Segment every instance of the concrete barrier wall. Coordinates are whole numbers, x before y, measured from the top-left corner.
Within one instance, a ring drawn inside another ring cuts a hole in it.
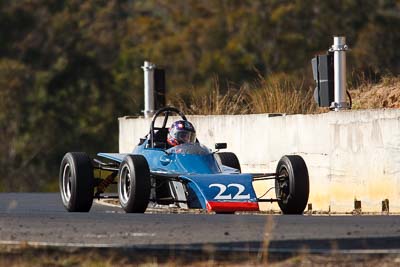
[[[298,154],[304,158],[308,166],[310,178],[310,195],[309,202],[315,211],[348,212],[353,211],[355,200],[361,201],[362,212],[382,212],[382,200],[389,199],[390,212],[400,212],[400,110],[365,110],[359,111],[331,112],[317,115],[292,115],[276,117],[271,117],[267,114],[242,115],[204,116],[188,116],[189,120],[195,125],[199,141],[213,149],[215,142],[228,142],[228,150],[236,153],[241,163],[243,172],[274,172],[278,159],[287,154]],[[119,119],[120,130],[119,145],[120,152],[130,152],[138,142],[149,130],[150,120],[142,118],[123,117]],[[258,181],[255,185],[257,194],[262,195],[271,184]],[[278,209],[274,204],[263,204],[262,209]],[[265,197],[274,197],[273,189]]]

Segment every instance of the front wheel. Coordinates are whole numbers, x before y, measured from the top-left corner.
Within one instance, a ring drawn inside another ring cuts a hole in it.
[[[151,185],[150,180],[150,173],[148,164],[146,159],[141,155],[129,155],[124,158],[121,164],[119,169],[118,192],[120,203],[122,208],[128,213],[144,213],[148,205],[150,196],[150,189]]]
[[[302,214],[307,204],[309,195],[309,177],[307,167],[302,157],[295,155],[289,155],[281,158],[278,163],[276,171],[277,175],[275,182],[275,188],[276,196],[278,200],[278,204],[284,215],[285,214]]]
[[[64,157],[61,163],[59,175],[59,184],[62,202],[67,211],[72,212],[89,212],[93,202],[94,186],[93,167],[90,158],[84,152],[68,152]]]

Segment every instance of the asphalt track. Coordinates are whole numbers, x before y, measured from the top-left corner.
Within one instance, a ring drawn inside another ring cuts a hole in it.
[[[151,249],[238,251],[259,252],[268,249],[269,252],[288,252],[305,251],[311,253],[400,253],[400,216],[294,216],[272,215],[226,215],[204,214],[126,214],[119,208],[100,205],[95,203],[89,213],[69,213],[64,210],[58,194],[30,193],[1,193],[0,198],[0,244],[10,245],[21,244],[52,246]]]

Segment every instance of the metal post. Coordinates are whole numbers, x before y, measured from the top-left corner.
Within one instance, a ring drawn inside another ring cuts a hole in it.
[[[154,112],[154,70],[156,66],[156,65],[148,61],[145,61],[143,66],[142,67],[144,74],[144,114],[145,118],[147,118],[152,117],[152,116]]]
[[[329,51],[334,53],[334,102],[331,103],[331,108],[337,111],[344,109],[349,109],[350,107],[349,103],[346,102],[346,97],[347,93],[346,86],[346,51],[348,50],[348,46],[346,45],[346,41],[345,37],[341,36],[334,36],[334,43]]]

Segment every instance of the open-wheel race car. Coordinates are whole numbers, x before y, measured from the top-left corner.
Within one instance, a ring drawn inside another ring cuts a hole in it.
[[[179,144],[172,147],[167,141],[167,136],[169,132],[168,120],[172,115],[181,117],[181,121],[187,121],[186,116],[178,109],[171,107],[159,109],[152,118],[149,132],[139,143],[131,153],[98,153],[96,157],[92,159],[84,152],[72,152],[66,153],[61,163],[59,175],[59,182],[62,201],[66,209],[71,212],[88,212],[92,205],[93,199],[108,198],[112,196],[106,194],[106,188],[112,184],[117,184],[118,190],[118,197],[121,207],[128,213],[142,213],[146,211],[149,202],[168,207],[176,207],[184,209],[204,209],[218,213],[233,213],[237,211],[259,211],[259,202],[277,202],[283,214],[302,214],[307,204],[309,192],[309,180],[307,167],[302,157],[295,155],[283,156],[279,161],[274,173],[242,173],[239,161],[234,153],[218,151],[227,147],[226,143],[216,143],[214,151],[201,144],[196,137],[195,142]],[[253,187],[254,181],[275,179],[275,188],[276,198],[268,199],[258,198]],[[156,128],[156,121],[162,121],[162,125]]]

